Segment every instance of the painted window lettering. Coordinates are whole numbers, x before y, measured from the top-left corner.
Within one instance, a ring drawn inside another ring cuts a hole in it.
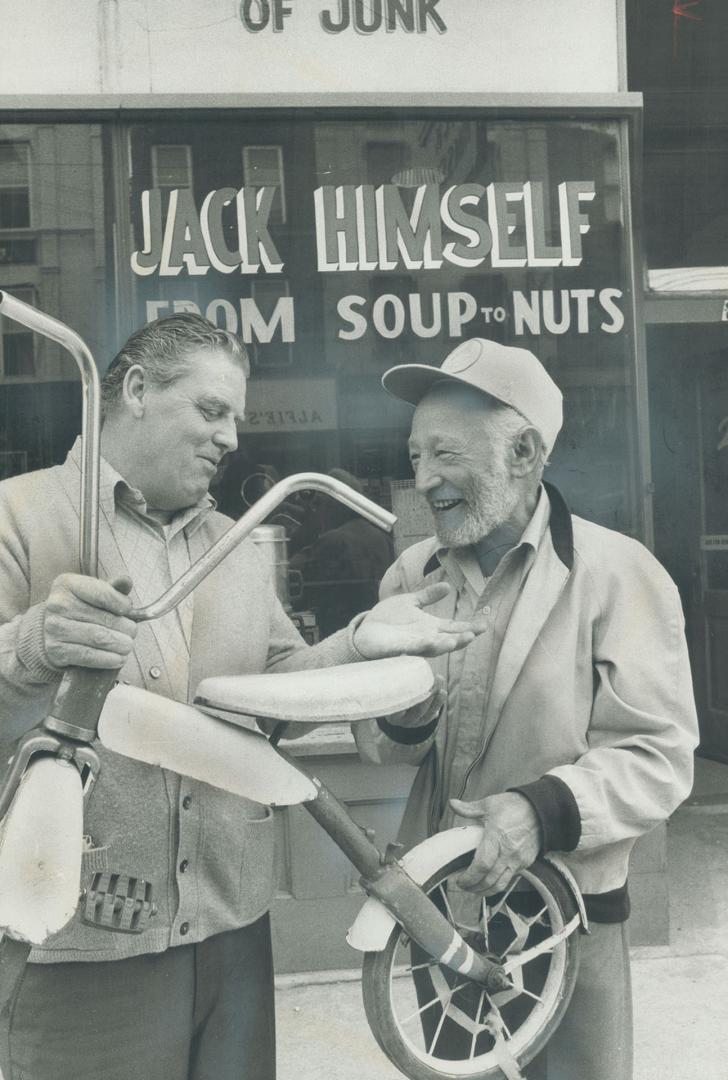
[[[446,32],[447,26],[437,8],[441,0],[339,0],[329,9],[323,9],[320,14],[320,23],[325,32],[336,33],[351,29],[361,34],[369,34],[382,30],[389,32],[400,30],[410,33],[426,33],[430,28],[440,33]]]
[[[559,243],[550,244],[543,182],[522,183],[496,182],[485,186],[474,183],[454,185],[441,194],[439,184],[423,184],[414,191],[411,211],[405,206],[400,189],[395,184],[321,186],[314,193],[318,270],[340,272],[439,269],[446,263],[471,270],[489,261],[494,268],[578,266],[582,261],[582,238],[590,229],[589,219],[581,205],[595,199],[596,190],[593,181],[564,181],[558,185],[558,218],[552,229]],[[516,230],[523,234],[522,242],[512,239]]]

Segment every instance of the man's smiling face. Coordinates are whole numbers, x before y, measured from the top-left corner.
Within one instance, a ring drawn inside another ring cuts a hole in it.
[[[145,385],[143,395],[143,414],[133,452],[134,468],[129,477],[143,492],[150,507],[163,510],[177,511],[196,504],[207,491],[222,457],[237,447],[237,423],[242,420],[245,408],[246,378],[240,366],[222,349],[193,351],[185,357],[184,374],[169,386]]]
[[[441,384],[429,392],[418,405],[414,416],[409,446],[417,491],[428,501],[438,539],[448,547],[464,547],[478,542],[509,520],[518,502],[519,494],[510,472],[508,440],[504,440],[497,419],[498,413],[483,395],[466,387]]]

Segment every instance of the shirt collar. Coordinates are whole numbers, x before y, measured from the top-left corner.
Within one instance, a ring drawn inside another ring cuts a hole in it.
[[[148,514],[146,501],[141,491],[131,486],[124,477],[101,455],[99,470],[99,506],[110,522],[114,522],[118,506],[123,505],[126,510],[143,518],[148,521],[154,522]],[[201,525],[208,511],[215,509],[217,501],[207,492],[198,503],[175,514],[170,523],[170,534],[173,535],[184,528],[189,536]],[[78,436],[67,457],[81,470],[81,440]]]

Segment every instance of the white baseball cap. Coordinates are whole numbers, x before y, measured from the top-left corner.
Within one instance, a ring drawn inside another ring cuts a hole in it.
[[[479,390],[516,410],[540,433],[548,453],[552,448],[563,423],[562,394],[537,357],[530,350],[502,345],[488,339],[474,338],[462,343],[449,353],[439,368],[423,364],[408,364],[395,366],[383,374],[382,383],[386,390],[394,396],[414,405],[436,384],[443,382],[459,383]]]

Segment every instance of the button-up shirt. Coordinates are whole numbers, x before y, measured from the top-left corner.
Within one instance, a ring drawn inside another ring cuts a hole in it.
[[[434,553],[457,593],[454,619],[467,620],[477,615],[487,617],[487,629],[466,648],[447,655],[446,676],[447,697],[441,722],[447,733],[444,755],[442,801],[439,808],[442,828],[450,826],[452,814],[447,804],[447,798],[464,796],[472,767],[485,750],[483,743],[483,722],[498,658],[514,605],[527,577],[536,551],[549,522],[549,501],[542,488],[534,512],[519,541],[502,556],[491,576],[485,576],[472,548],[457,550],[441,548]]]
[[[207,514],[216,504],[208,494],[197,504],[176,514],[169,524],[162,524],[149,513],[144,495],[130,485],[103,457],[100,466],[100,506],[107,515],[124,561],[129,567],[133,567],[135,591],[140,605],[145,606],[155,600],[175,582],[191,565],[188,539],[199,527]],[[194,592],[174,610],[155,620],[152,625],[163,659],[164,671],[149,671],[153,679],[165,674],[175,699],[184,702],[188,701],[191,633],[194,607]]]

